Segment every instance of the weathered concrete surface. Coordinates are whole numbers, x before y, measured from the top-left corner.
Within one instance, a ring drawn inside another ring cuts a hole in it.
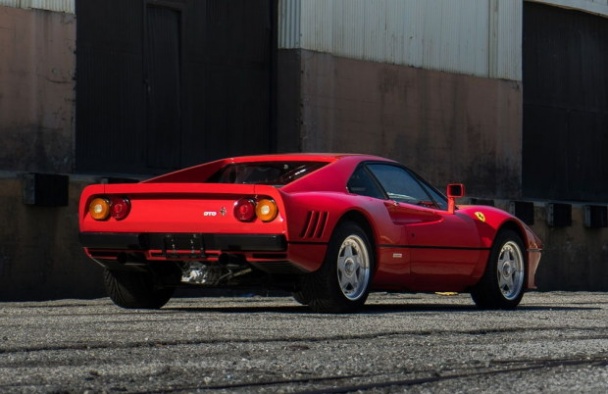
[[[541,262],[536,275],[537,288],[543,291],[561,290],[572,291],[608,291],[608,228],[587,228],[584,224],[584,204],[572,204],[572,225],[565,227],[552,227],[547,224],[547,202],[534,202],[534,224],[529,226],[541,239],[545,243]],[[509,211],[509,200],[494,200],[495,206],[504,210]]]
[[[71,297],[76,298],[98,297],[105,294],[101,282],[101,269],[86,257],[78,240],[78,220],[77,210],[80,193],[87,180],[73,180],[69,187],[69,205],[65,207],[46,207],[26,205],[23,202],[23,180],[18,174],[11,177],[0,177],[0,217],[2,221],[0,228],[0,301],[13,300],[41,300]]]
[[[37,303],[0,303],[0,389],[3,393],[116,392],[192,392],[231,393],[272,392],[347,393],[503,393],[603,393],[608,391],[608,293],[527,293],[519,309],[512,311],[481,311],[476,309],[468,296],[441,297],[434,295],[373,295],[361,313],[349,315],[312,314],[289,298],[226,298],[174,299],[161,311],[131,311],[118,308],[105,299],[90,301],[61,301]]]
[[[74,154],[75,46],[76,24],[74,15],[37,10],[28,10],[0,6],[0,170],[60,172],[70,172],[73,166]]]
[[[522,110],[522,95],[521,84],[517,82],[482,78],[345,58],[307,51],[301,51],[301,147],[305,151],[365,152],[393,158],[413,168],[435,185],[442,186],[450,182],[464,182],[472,195],[496,198],[521,198],[522,141],[521,132]]]

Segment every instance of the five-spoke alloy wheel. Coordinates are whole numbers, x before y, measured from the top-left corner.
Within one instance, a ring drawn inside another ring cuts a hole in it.
[[[368,295],[373,271],[374,261],[373,251],[367,234],[359,225],[353,222],[344,222],[337,227],[331,239],[323,266],[317,272],[307,275],[303,278],[300,293],[314,312],[341,313],[357,311],[365,302]]]
[[[340,288],[343,294],[348,300],[355,301],[365,295],[371,274],[370,259],[367,243],[359,235],[351,234],[344,239],[340,247],[337,258],[337,277]]]
[[[523,243],[520,236],[512,230],[503,230],[497,235],[487,264],[486,271],[479,284],[472,289],[471,295],[475,303],[481,308],[496,309],[511,309],[516,307],[520,302],[523,296],[526,280],[526,268]]]

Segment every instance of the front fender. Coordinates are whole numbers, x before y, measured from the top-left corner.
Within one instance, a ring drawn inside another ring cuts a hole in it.
[[[537,235],[524,223],[519,219],[505,211],[489,206],[463,206],[460,211],[474,218],[478,228],[483,246],[488,248],[492,247],[495,237],[502,228],[510,227],[519,233],[524,243],[527,265],[527,281],[526,285],[527,289],[535,289],[535,275],[540,262],[543,247],[543,243]]]

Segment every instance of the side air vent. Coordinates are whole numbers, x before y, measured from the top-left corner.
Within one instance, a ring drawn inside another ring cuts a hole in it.
[[[312,239],[321,238],[327,222],[327,218],[328,214],[326,211],[308,211],[307,218],[305,224],[300,234],[300,238]]]

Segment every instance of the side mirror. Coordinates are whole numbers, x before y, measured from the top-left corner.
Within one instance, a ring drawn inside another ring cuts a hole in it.
[[[465,189],[464,185],[459,183],[454,183],[456,184],[449,184],[447,187],[447,195],[448,197],[459,198],[463,197],[465,193]]]
[[[465,188],[463,184],[459,183],[455,184],[448,184],[447,188],[448,206],[448,213],[453,214],[455,211],[456,206],[455,201],[456,198],[460,198],[464,196],[465,192]]]

